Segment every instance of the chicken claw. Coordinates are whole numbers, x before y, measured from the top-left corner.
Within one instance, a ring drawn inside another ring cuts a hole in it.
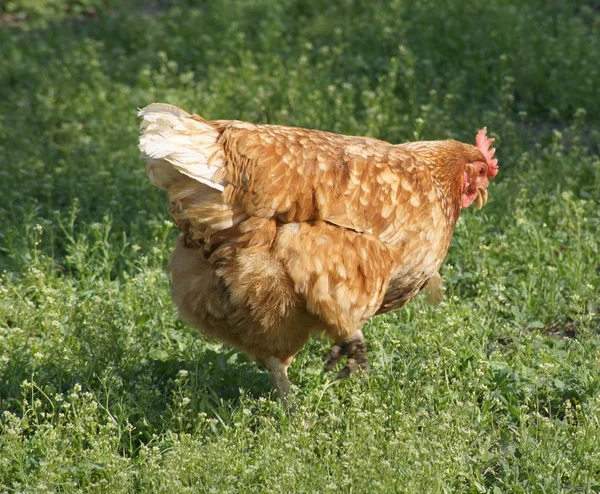
[[[326,372],[330,371],[339,363],[343,356],[347,357],[346,366],[339,372],[338,379],[345,379],[358,368],[365,370],[369,369],[366,354],[366,344],[362,330],[358,331],[345,340],[338,342],[331,348],[325,368]]]

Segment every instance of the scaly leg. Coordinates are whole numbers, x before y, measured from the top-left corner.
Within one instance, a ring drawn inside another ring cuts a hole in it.
[[[341,370],[338,377],[344,379],[357,369],[360,368],[364,370],[368,370],[368,364],[366,356],[366,344],[364,336],[360,329],[351,336],[343,340],[336,342],[329,353],[328,360],[325,367],[325,371],[330,371],[339,363],[343,356],[347,356],[346,366]]]
[[[271,356],[263,361],[264,366],[271,376],[277,389],[281,401],[285,402],[288,395],[289,395],[291,384],[287,374],[287,370],[291,362],[291,358],[284,362],[277,357]]]

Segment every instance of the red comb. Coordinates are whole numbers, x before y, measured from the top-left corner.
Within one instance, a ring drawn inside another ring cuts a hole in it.
[[[487,128],[485,127],[479,131],[476,136],[476,146],[482,153],[485,157],[488,165],[488,172],[487,174],[488,178],[492,178],[496,176],[498,172],[497,159],[492,159],[494,155],[496,150],[495,148],[489,149],[491,145],[495,139],[486,137]]]

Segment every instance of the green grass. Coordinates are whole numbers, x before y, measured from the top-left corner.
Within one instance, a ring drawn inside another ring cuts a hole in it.
[[[1,492],[454,492],[600,492],[600,154],[600,15],[597,2],[430,0],[375,2],[343,0],[239,0],[145,3],[92,0],[14,0],[0,3],[0,477]],[[154,101],[171,102],[211,118],[234,118],[370,135],[397,142],[451,137],[469,141],[484,124],[497,139],[500,173],[490,188],[490,203],[481,211],[466,211],[458,223],[443,274],[448,288],[446,301],[435,311],[419,298],[400,312],[374,319],[365,327],[371,365],[368,375],[339,382],[321,372],[329,342],[314,338],[300,354],[289,371],[298,388],[289,410],[277,403],[269,378],[246,356],[207,339],[179,322],[171,303],[165,266],[176,233],[167,215],[164,195],[149,184],[138,156],[136,108]]]

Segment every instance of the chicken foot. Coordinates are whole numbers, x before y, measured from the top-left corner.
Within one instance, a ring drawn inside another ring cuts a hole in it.
[[[340,372],[338,376],[341,379],[347,378],[353,372],[359,368],[366,370],[368,369],[368,364],[366,356],[366,344],[364,336],[360,329],[351,336],[334,344],[329,353],[327,362],[325,368],[326,372],[331,371],[341,360],[345,355],[347,359],[346,365]]]

